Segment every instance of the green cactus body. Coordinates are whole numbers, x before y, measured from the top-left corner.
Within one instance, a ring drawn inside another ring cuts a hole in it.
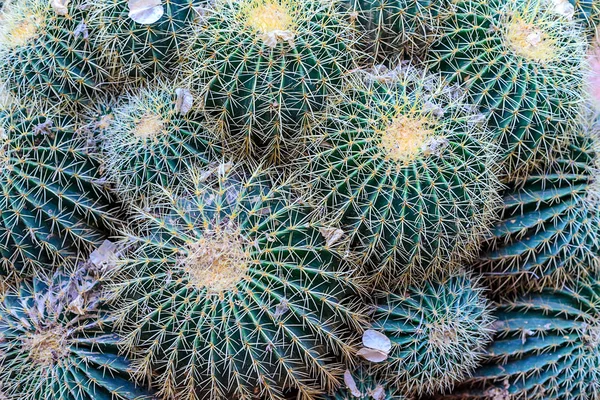
[[[431,395],[448,390],[467,376],[478,365],[491,338],[491,325],[493,320],[491,310],[481,288],[467,276],[459,273],[443,280],[435,279],[427,281],[420,285],[411,287],[404,293],[391,293],[379,300],[373,319],[373,329],[385,334],[393,343],[386,364],[372,364],[385,371],[387,386],[397,386],[407,393]]]
[[[125,78],[142,79],[153,78],[156,74],[172,72],[178,62],[182,61],[184,53],[184,44],[188,39],[192,24],[197,16],[196,8],[203,2],[196,0],[165,0],[160,2],[163,12],[162,16],[156,21],[151,23],[144,23],[136,22],[130,15],[131,5],[137,2],[122,0],[99,0],[92,6],[91,17],[92,24],[97,31],[97,35],[94,42],[99,51],[110,58],[106,63],[110,66],[109,71],[113,79],[121,80]]]
[[[74,131],[77,122],[74,118],[51,111],[45,113],[25,110],[14,105],[0,113],[0,266],[4,273],[15,271],[23,273],[40,272],[59,262],[74,263],[79,255],[85,254],[103,241],[108,230],[114,222],[111,216],[111,198],[101,184],[102,177],[99,170],[99,164],[86,142],[86,138]]]
[[[206,109],[216,116],[230,144],[230,149],[237,155],[265,156],[272,161],[279,161],[283,158],[289,159],[299,151],[300,138],[309,133],[314,126],[313,115],[324,107],[327,98],[337,93],[343,76],[353,66],[354,56],[349,26],[345,21],[346,15],[339,12],[337,1],[303,0],[227,0],[218,3],[198,27],[193,40],[191,61],[186,69],[192,84],[205,89],[203,97]]]
[[[66,15],[58,15],[47,0],[24,0],[12,2],[6,6],[0,15],[0,75],[6,82],[6,87],[15,97],[25,103],[38,102],[45,104],[54,104],[59,101],[66,106],[84,104],[100,90],[100,86],[105,80],[105,73],[98,63],[97,54],[89,43],[93,33],[89,28],[89,19],[80,1],[71,1],[66,7]]]
[[[50,279],[33,278],[5,291],[0,302],[0,379],[6,397],[15,400],[47,400],[99,400],[150,399],[149,395],[134,385],[129,379],[130,362],[117,354],[118,336],[105,330],[109,320],[103,308],[104,301],[99,292],[97,281],[88,275],[76,273],[70,277],[57,273]]]
[[[580,20],[584,21],[592,28],[598,28],[600,21],[600,2],[597,0],[568,0],[574,6],[575,16]]]
[[[564,283],[598,270],[600,257],[600,213],[598,209],[598,183],[599,169],[597,140],[593,134],[580,134],[574,143],[565,148],[555,159],[531,174],[525,181],[513,184],[504,195],[504,203],[500,210],[501,220],[492,228],[491,235],[484,245],[480,265],[481,269],[491,280],[493,286],[505,291],[517,288],[522,284],[561,287]]]
[[[390,57],[394,57],[402,53],[406,53],[410,56],[423,54],[427,49],[438,37],[438,33],[441,17],[441,13],[448,5],[445,0],[346,0],[354,13],[358,30],[363,36],[359,42],[360,46],[377,60],[384,60]]]
[[[423,273],[441,268],[455,255],[468,256],[471,249],[467,245],[483,231],[490,216],[489,207],[495,204],[497,184],[493,154],[494,146],[490,144],[488,132],[478,123],[477,116],[467,111],[460,90],[445,84],[436,77],[408,67],[395,71],[397,82],[390,86],[372,79],[385,79],[381,77],[367,77],[365,82],[357,80],[350,85],[344,98],[333,104],[327,113],[323,134],[314,142],[306,162],[314,201],[324,201],[330,217],[339,221],[352,238],[353,246],[367,262],[368,274],[377,284],[394,285],[405,282],[405,276]]]
[[[107,163],[108,174],[117,184],[117,192],[127,197],[146,198],[157,190],[157,185],[169,188],[176,187],[192,165],[205,166],[214,161],[220,153],[220,144],[212,126],[204,114],[193,109],[189,112],[177,107],[178,91],[183,97],[183,89],[176,90],[172,85],[166,82],[159,82],[142,89],[138,89],[123,100],[122,104],[117,106],[112,113],[106,115],[107,123],[101,135]]]
[[[394,386],[387,386],[385,381],[373,371],[365,365],[362,365],[352,372],[348,371],[345,373],[350,375],[355,385],[357,391],[353,391],[353,388],[349,387],[349,382],[345,379],[346,383],[345,387],[337,390],[333,396],[326,397],[329,400],[354,400],[359,399],[372,400],[405,400],[405,397],[398,393]]]
[[[132,253],[120,261],[123,281],[115,284],[119,297],[125,299],[119,306],[128,344],[134,349],[142,349],[137,364],[139,377],[150,378],[164,398],[256,399],[283,399],[285,389],[297,388],[305,398],[321,395],[337,387],[344,369],[335,358],[349,359],[357,334],[366,323],[360,313],[361,305],[351,297],[357,290],[343,257],[336,250],[336,230],[307,220],[305,211],[284,188],[270,188],[269,178],[259,173],[246,178],[223,164],[209,181],[202,171],[191,172],[192,182],[189,193],[177,199],[169,196],[158,210],[141,214],[137,221],[141,235],[128,234],[128,242],[136,248]]]
[[[583,87],[583,80],[587,39],[583,30],[577,22],[550,11],[550,1],[542,0],[469,0],[455,2],[453,14],[445,20],[442,40],[432,48],[429,58],[434,69],[439,69],[453,82],[457,82],[465,85],[474,102],[488,118],[488,123],[502,149],[505,168],[508,175],[525,174],[535,161],[549,157],[556,148],[570,139],[574,123],[578,119]]]
[[[513,301],[502,302],[496,313],[498,319],[495,324],[497,335],[493,343],[488,349],[488,359],[467,382],[469,387],[461,397],[460,393],[454,397],[480,399],[496,398],[525,399],[571,400],[597,399],[600,395],[600,282],[595,278],[588,282],[583,281],[573,290],[568,289],[556,290],[546,289],[539,293],[530,294]]]

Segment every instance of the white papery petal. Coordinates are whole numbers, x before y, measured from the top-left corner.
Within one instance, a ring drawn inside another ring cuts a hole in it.
[[[340,229],[334,228],[326,228],[322,227],[318,229],[320,233],[326,240],[326,245],[329,247],[333,245],[339,241],[344,235],[344,231]]]
[[[129,12],[129,17],[134,21],[141,24],[151,24],[156,22],[164,15],[164,8],[160,0],[128,0]]]
[[[356,385],[356,383],[349,370],[346,370],[344,374],[344,382],[348,389],[349,389],[353,396],[361,398],[362,394],[358,389]]]
[[[175,108],[178,113],[182,115],[186,115],[190,110],[193,104],[194,99],[192,93],[187,89],[182,88],[178,88],[175,90],[177,98],[176,101]]]
[[[377,385],[375,389],[369,393],[373,400],[384,400],[385,398],[385,390],[382,385]]]
[[[383,352],[375,349],[367,348],[361,348],[357,353],[357,355],[362,357],[367,360],[372,362],[377,363],[385,361],[388,357],[388,353]]]
[[[50,0],[50,4],[53,9],[57,15],[59,15],[63,16],[68,15],[68,5],[70,1],[71,0]]]
[[[364,332],[362,339],[364,347],[366,347],[377,350],[386,354],[387,355],[390,351],[392,346],[389,338],[385,335],[381,333],[374,330],[368,330]]]

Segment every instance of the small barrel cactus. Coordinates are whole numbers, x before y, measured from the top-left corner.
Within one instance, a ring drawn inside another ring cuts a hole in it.
[[[141,350],[136,363],[138,377],[150,380],[164,398],[256,399],[282,399],[286,390],[296,388],[306,398],[331,391],[339,385],[343,369],[338,360],[349,360],[353,352],[357,334],[366,323],[354,295],[358,291],[348,264],[336,249],[343,241],[338,229],[307,220],[307,212],[283,186],[271,186],[269,177],[259,172],[247,177],[229,165],[221,165],[210,179],[204,171],[189,172],[192,180],[188,193],[179,197],[167,196],[165,202],[142,212],[137,220],[138,233],[128,234],[126,242],[134,247],[132,252],[119,261],[121,281],[114,284],[119,299],[120,320],[132,352]]]
[[[429,56],[433,68],[441,71],[453,82],[464,84],[473,100],[488,118],[488,123],[502,149],[506,173],[524,175],[534,162],[550,156],[555,149],[569,140],[575,122],[579,117],[580,104],[583,99],[583,80],[587,39],[584,31],[576,21],[553,11],[551,0],[456,0],[452,14],[445,20],[443,37],[432,49]]]
[[[25,0],[8,2],[0,14],[0,74],[8,89],[21,101],[51,104],[60,101],[66,106],[85,104],[100,90],[100,86],[105,82],[106,74],[99,64],[98,55],[90,43],[91,32],[89,18],[82,1],[59,2],[50,2],[46,0]]]
[[[368,274],[376,283],[392,285],[403,282],[404,273],[419,274],[439,268],[456,255],[467,256],[471,250],[465,245],[480,235],[491,215],[488,208],[495,203],[497,187],[495,161],[489,134],[479,122],[477,115],[470,112],[459,89],[447,85],[436,77],[410,67],[403,67],[380,75],[366,75],[364,80],[355,80],[349,85],[345,97],[333,103],[326,114],[323,131],[314,141],[306,161],[312,194],[316,203],[323,199],[330,218],[340,221],[353,240],[353,246],[367,260]],[[394,78],[396,82],[388,84],[379,81]]]
[[[23,281],[14,288],[9,288],[2,293],[0,305],[0,386],[9,399],[56,400],[116,400],[151,399],[150,395],[129,380],[130,361],[118,354],[119,337],[106,328],[110,321],[98,279],[80,270],[70,276],[59,272],[51,278],[34,278]]]
[[[185,69],[193,85],[205,89],[203,97],[205,108],[216,116],[235,154],[265,157],[274,162],[290,157],[299,151],[299,139],[314,127],[313,114],[323,108],[328,97],[336,93],[344,74],[352,68],[354,59],[353,44],[345,14],[338,10],[338,0],[226,0],[218,2],[197,28],[191,46],[191,61]]]
[[[122,81],[128,78],[137,79],[145,79],[153,77],[157,74],[171,72],[184,57],[185,44],[191,30],[191,26],[198,15],[195,8],[206,2],[202,0],[157,0],[153,1],[131,0],[99,0],[91,6],[90,17],[91,23],[96,32],[93,43],[105,58],[104,60],[112,79]]]
[[[114,223],[112,212],[114,203],[102,184],[103,178],[100,165],[85,137],[75,130],[78,123],[76,119],[54,110],[45,112],[25,109],[15,104],[0,112],[0,266],[3,273],[19,272],[28,274],[45,270],[58,263],[66,262],[72,265],[80,255],[84,255],[103,241]]]
[[[127,198],[146,198],[157,190],[157,185],[169,188],[176,187],[192,165],[205,166],[214,161],[220,152],[220,146],[213,128],[203,113],[191,108],[192,95],[186,88],[176,88],[170,83],[158,81],[142,89],[136,89],[123,99],[121,104],[100,118],[106,121],[100,134],[109,176],[115,181],[117,192]]]
[[[403,52],[410,56],[416,56],[424,53],[427,49],[438,37],[439,26],[445,10],[449,5],[447,0],[345,0],[350,8],[361,39],[358,45],[377,60],[393,59]]]
[[[600,168],[597,132],[581,134],[554,159],[541,166],[523,182],[516,182],[506,191],[500,211],[500,220],[493,228],[490,236],[485,242],[480,263],[480,267],[495,288],[504,292],[518,289],[523,284],[531,286],[561,286],[565,283],[586,275],[600,268],[600,181]]]
[[[466,388],[450,398],[481,399],[536,399],[561,400],[582,400],[597,399],[600,393],[600,282],[596,277],[588,281],[582,281],[571,289],[545,289],[540,293],[531,293],[513,301],[505,301],[500,304],[496,314],[498,319],[495,323],[496,338],[487,351],[487,360],[466,383]]]
[[[492,310],[485,297],[482,288],[467,275],[460,273],[453,273],[450,277],[443,279],[436,278],[411,287],[405,292],[390,293],[379,300],[373,318],[373,329],[387,336],[391,341],[391,348],[385,363],[373,364],[385,371],[384,380],[389,387],[399,387],[406,393],[421,395],[432,395],[449,389],[469,375],[483,357],[485,347],[491,339]]]

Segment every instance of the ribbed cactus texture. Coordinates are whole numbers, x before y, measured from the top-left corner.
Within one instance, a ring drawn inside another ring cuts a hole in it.
[[[501,303],[496,314],[498,319],[495,323],[496,339],[488,349],[487,359],[468,383],[474,387],[465,391],[464,398],[498,398],[568,400],[596,399],[600,394],[600,282],[595,278],[588,282],[582,281],[574,287],[557,290],[546,289],[540,293],[532,293],[515,300]]]
[[[568,141],[577,120],[582,99],[581,90],[587,39],[584,30],[574,19],[565,17],[553,11],[551,1],[541,0],[456,0],[449,18],[445,19],[443,37],[432,49],[429,58],[434,69],[442,71],[450,81],[462,84],[468,91],[473,101],[488,118],[488,123],[500,144],[506,172],[510,175],[517,173],[524,174],[534,161],[546,158],[559,146]]]
[[[77,131],[78,120],[56,110],[40,111],[13,105],[0,112],[0,266],[3,273],[20,272],[30,274],[52,269],[56,263],[74,264],[78,258],[87,254],[107,237],[114,222],[110,211],[116,208],[114,201],[102,183],[103,177],[97,156],[93,154],[94,149],[88,144],[86,135]]]
[[[598,270],[600,266],[600,223],[599,196],[600,162],[598,156],[598,129],[581,134],[554,159],[543,164],[525,180],[515,182],[506,191],[500,211],[500,221],[496,223],[484,245],[480,263],[480,267],[501,291],[507,291],[515,288],[520,283],[536,286],[554,286],[561,287],[564,283]]]
[[[93,35],[88,17],[88,13],[81,0],[68,1],[64,14],[58,14],[48,0],[20,0],[7,3],[0,14],[0,81],[6,81],[7,88],[17,97],[24,101],[51,104],[61,101],[64,106],[71,107],[91,102],[90,98],[107,87],[105,70],[98,63],[98,54],[92,46],[90,40]]]
[[[107,168],[107,175],[116,182],[116,191],[127,198],[145,198],[160,190],[157,186],[176,188],[191,166],[205,166],[219,159],[220,147],[219,138],[207,116],[196,109],[186,112],[185,108],[178,107],[178,100],[183,100],[185,88],[175,88],[172,84],[165,81],[158,81],[140,89],[133,90],[129,95],[121,97],[121,102],[100,118],[105,124],[99,133],[102,140]]]
[[[160,73],[167,73],[173,70],[184,57],[185,53],[185,43],[191,30],[191,26],[199,15],[196,10],[200,8],[206,2],[198,0],[170,0],[160,1],[122,0],[99,0],[90,5],[90,23],[97,32],[93,42],[103,57],[112,78],[118,81],[123,81],[128,78],[137,79],[144,79],[151,78]],[[150,23],[144,23],[138,18],[131,18],[129,13],[133,10],[139,10],[152,5],[163,10],[162,14],[157,20]]]
[[[345,374],[345,384],[343,388],[337,390],[334,395],[327,398],[329,400],[353,400],[357,399],[390,400],[405,400],[405,397],[400,394],[396,387],[392,386],[387,386],[385,381],[366,365],[362,365],[352,371],[347,370]],[[351,381],[348,382],[347,374],[351,377]],[[354,382],[355,388],[348,386]]]
[[[405,292],[392,292],[379,300],[373,318],[373,329],[385,334],[391,341],[392,347],[386,362],[375,365],[386,372],[386,382],[389,387],[399,387],[406,393],[431,395],[447,391],[470,374],[483,356],[485,347],[491,339],[492,308],[486,300],[483,289],[468,276],[461,273],[457,273],[445,279],[433,279],[420,285],[411,287]]]
[[[581,20],[585,21],[590,27],[594,29],[598,27],[600,22],[600,3],[596,0],[569,0],[569,3],[574,6],[574,15]]]
[[[14,287],[3,291],[0,302],[0,385],[7,398],[18,400],[32,399],[39,400],[98,400],[151,399],[150,395],[134,385],[129,378],[130,362],[118,354],[118,336],[106,329],[110,319],[104,308],[104,302],[99,281],[83,269],[69,275],[57,271],[51,278],[35,278],[26,280]]]
[[[449,2],[444,0],[346,0],[351,11],[352,18],[356,24],[359,35],[363,35],[360,44],[365,46],[364,50],[376,60],[384,60],[389,57],[393,58],[401,53],[405,53],[409,56],[422,54],[438,37],[439,27],[445,8],[449,6]]]
[[[191,173],[193,184],[188,194],[180,198],[168,197],[158,210],[142,213],[136,220],[138,233],[127,236],[133,251],[120,262],[124,279],[116,285],[124,329],[128,334],[126,343],[132,351],[141,350],[137,364],[137,376],[150,379],[165,398],[253,399],[257,397],[282,400],[284,389],[297,388],[306,399],[339,386],[344,370],[339,360],[350,358],[357,334],[365,323],[360,311],[360,303],[350,298],[357,290],[346,261],[336,248],[341,245],[332,235],[332,228],[307,219],[307,211],[282,187],[272,187],[267,176],[260,173],[245,177],[223,164],[205,184],[203,172]]]
[[[315,112],[323,109],[326,99],[339,91],[343,75],[353,68],[356,56],[352,49],[353,41],[347,15],[341,11],[341,5],[336,1],[304,0],[227,0],[217,2],[214,10],[209,11],[197,28],[192,41],[191,59],[186,71],[193,85],[204,89],[203,99],[206,109],[216,116],[234,154],[265,157],[273,161],[280,161],[298,153],[300,138],[309,133],[314,126],[313,117]]]
[[[342,99],[332,104],[325,117],[323,133],[316,138],[306,161],[314,199],[318,203],[322,198],[321,210],[328,210],[330,217],[339,220],[352,239],[354,246],[368,262],[369,277],[382,284],[394,285],[406,281],[402,274],[410,273],[419,274],[439,268],[456,255],[468,256],[470,250],[466,244],[480,233],[489,216],[488,207],[495,202],[496,179],[493,147],[490,143],[489,134],[464,102],[460,89],[447,85],[437,77],[420,72],[412,67],[400,71],[386,71],[388,77],[396,73],[393,84],[382,83],[383,76],[364,73],[364,80],[353,80]]]

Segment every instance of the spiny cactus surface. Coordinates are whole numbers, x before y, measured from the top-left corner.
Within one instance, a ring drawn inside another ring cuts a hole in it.
[[[15,271],[30,274],[46,270],[61,262],[73,264],[79,255],[85,255],[105,239],[114,223],[112,212],[115,208],[113,200],[101,182],[103,178],[98,161],[85,136],[75,130],[78,123],[76,119],[51,109],[46,113],[36,110],[30,110],[14,105],[0,112],[0,265],[5,274]]]
[[[208,12],[206,19],[197,29],[192,42],[192,58],[186,70],[192,84],[205,88],[204,99],[205,107],[216,116],[227,137],[230,148],[237,155],[263,156],[273,161],[279,161],[290,157],[299,151],[299,138],[314,127],[313,114],[323,108],[327,98],[338,91],[344,74],[353,67],[355,53],[348,23],[337,1],[303,0],[226,0],[218,2],[213,10]]]
[[[451,389],[457,383],[468,376],[478,364],[491,337],[492,309],[485,298],[483,289],[468,276],[459,273],[445,279],[434,279],[408,289],[405,293],[397,292],[388,294],[377,302],[377,307],[373,317],[373,328],[390,338],[392,346],[386,362],[373,365],[385,371],[384,377],[388,387],[399,387],[406,393],[431,395]]]
[[[485,399],[495,396],[499,398],[565,400],[585,400],[598,398],[600,394],[600,281],[595,277],[588,282],[582,281],[572,289],[566,288],[559,290],[546,289],[539,293],[532,293],[513,301],[502,301],[496,314],[498,319],[495,323],[496,338],[487,351],[487,359],[468,382],[470,388],[465,390],[464,398]]]
[[[130,362],[118,354],[118,337],[106,329],[109,317],[104,308],[104,299],[99,288],[100,284],[94,277],[80,271],[69,276],[59,272],[49,279],[34,278],[22,282],[17,287],[8,289],[2,294],[0,304],[0,385],[7,398],[18,400],[100,400],[151,399],[150,395],[133,384],[129,379]]]
[[[0,75],[6,86],[18,99],[29,102],[33,101],[48,105],[61,101],[65,107],[72,107],[89,102],[104,86],[106,75],[98,60],[98,54],[91,45],[90,40],[93,36],[87,11],[80,0],[71,1],[62,8],[52,6],[53,2],[45,0],[21,0],[8,2],[0,12]]]
[[[379,61],[396,57],[400,54],[405,53],[409,56],[415,56],[423,53],[438,37],[438,31],[444,8],[450,4],[445,0],[346,0],[352,13],[352,17],[357,25],[358,35],[362,36],[358,45],[363,45],[365,51]]]
[[[125,0],[99,0],[91,6],[90,18],[91,24],[97,32],[93,43],[104,57],[112,79],[123,81],[127,78],[140,79],[148,79],[158,74],[172,72],[185,56],[185,44],[195,19],[199,16],[195,9],[207,2],[198,0],[173,0],[157,1]]]
[[[159,211],[141,214],[135,224],[140,226],[139,235],[129,235],[127,242],[135,247],[133,252],[122,260],[119,274],[127,277],[117,285],[124,330],[129,333],[125,344],[132,350],[142,349],[136,362],[138,377],[150,378],[164,398],[256,399],[284,399],[284,390],[295,388],[306,398],[325,394],[339,385],[344,369],[336,359],[350,359],[357,333],[364,323],[360,304],[350,298],[357,290],[346,262],[336,249],[336,229],[308,221],[306,210],[294,201],[284,187],[271,187],[267,176],[259,173],[245,177],[222,166],[212,184],[202,184],[202,173],[191,173],[194,182],[188,195],[178,198],[168,197]]]
[[[159,81],[141,89],[134,90],[117,105],[114,110],[101,117],[106,121],[106,126],[100,133],[107,163],[108,174],[117,184],[117,192],[128,198],[145,198],[159,190],[156,185],[175,189],[192,166],[205,166],[217,160],[220,150],[219,138],[207,116],[196,109],[187,110],[188,105],[180,104],[192,99],[184,97],[193,95],[184,88],[175,88],[171,82]]]
[[[354,80],[343,98],[333,103],[326,114],[323,133],[316,138],[306,161],[314,199],[318,202],[324,199],[320,210],[326,208],[332,217],[339,220],[353,240],[353,245],[368,261],[369,277],[381,284],[393,285],[402,282],[405,272],[417,274],[437,269],[460,251],[462,256],[468,256],[470,251],[465,245],[480,233],[489,217],[488,207],[495,202],[496,179],[493,149],[488,133],[478,122],[478,118],[464,103],[460,90],[447,85],[436,76],[423,73],[410,66],[386,72],[390,76],[396,74],[394,84],[381,83],[383,76],[365,75],[365,80]]]
[[[507,174],[525,174],[534,161],[546,158],[559,146],[567,142],[579,117],[586,45],[587,41],[584,31],[577,21],[552,11],[552,2],[544,0],[463,0],[455,2],[450,16],[445,19],[443,37],[432,49],[430,59],[434,69],[442,71],[451,81],[465,85],[472,99],[488,117],[488,122],[500,145]]]
[[[333,396],[326,397],[329,400],[349,400],[362,399],[385,400],[405,400],[405,397],[401,395],[395,386],[388,386],[386,382],[371,369],[365,365],[361,365],[353,371],[347,370],[344,375],[344,387],[337,390]]]
[[[485,241],[480,263],[480,267],[495,287],[505,292],[517,289],[519,284],[528,284],[532,286],[561,286],[565,283],[597,271],[600,266],[600,213],[599,208],[600,180],[597,131],[590,131],[581,134],[554,159],[541,166],[523,182],[514,182],[504,195],[500,213],[500,221],[493,227],[490,237]]]

